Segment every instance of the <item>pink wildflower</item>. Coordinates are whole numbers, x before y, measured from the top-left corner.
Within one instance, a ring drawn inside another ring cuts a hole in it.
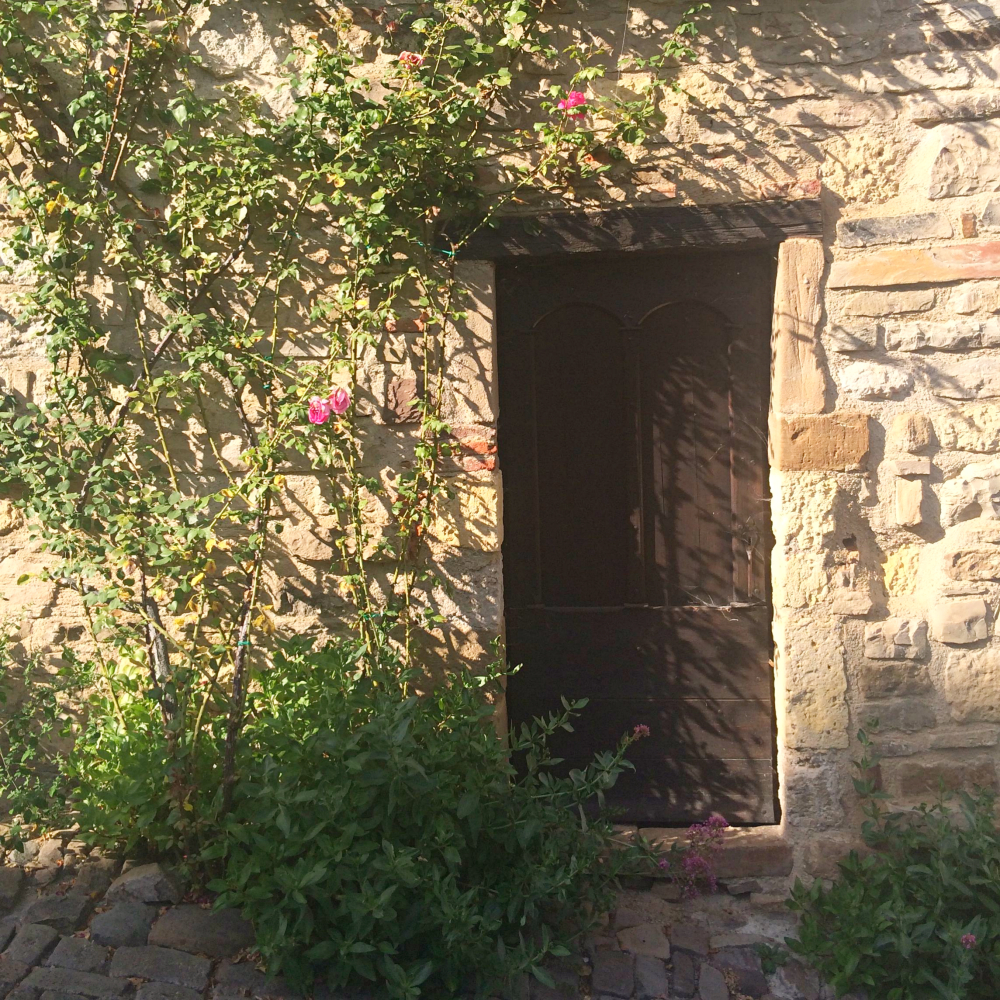
[[[340,387],[332,390],[327,401],[333,413],[339,416],[344,414],[350,406],[351,399],[350,392],[345,388]]]
[[[966,949],[971,949],[976,945],[977,941],[976,935],[972,934],[966,934],[961,937],[961,944]]]
[[[317,396],[310,399],[308,414],[309,421],[313,424],[323,424],[329,419],[332,407],[329,400]]]
[[[650,736],[650,731],[649,726],[645,724],[639,724],[634,727],[633,733],[633,737],[637,739]]]
[[[566,98],[558,102],[557,108],[567,112],[576,107],[586,104],[587,100],[586,95],[579,91],[573,91],[569,92]],[[581,112],[583,111],[567,115],[571,119],[581,119],[585,117],[585,112]]]
[[[399,54],[398,60],[400,64],[407,67],[414,68],[422,66],[426,58],[421,54],[406,50]]]

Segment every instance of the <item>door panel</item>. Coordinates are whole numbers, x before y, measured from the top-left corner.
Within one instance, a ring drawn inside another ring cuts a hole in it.
[[[774,822],[774,736],[767,556],[770,547],[766,455],[770,306],[775,264],[771,253],[689,253],[586,261],[521,262],[498,268],[500,414],[498,442],[504,481],[504,574],[508,660],[523,667],[508,684],[508,711],[513,723],[558,708],[560,696],[591,699],[573,734],[560,735],[556,752],[577,764],[643,722],[652,732],[630,752],[638,772],[623,778],[608,797],[626,820],[657,823],[688,822],[718,810],[737,822]]]

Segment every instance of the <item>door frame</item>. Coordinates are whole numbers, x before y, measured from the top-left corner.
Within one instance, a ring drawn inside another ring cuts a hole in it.
[[[819,312],[789,293],[789,286],[804,282],[815,293],[821,285],[824,268],[822,248],[823,216],[820,199],[703,206],[631,207],[605,210],[559,211],[502,216],[473,236],[458,254],[456,275],[471,297],[469,329],[491,355],[488,410],[497,416],[497,345],[495,263],[512,257],[565,258],[580,253],[620,254],[675,249],[729,248],[734,250],[771,247],[778,251],[781,244],[793,239],[791,254],[779,253],[772,338],[771,389],[769,412],[769,448],[774,450],[776,434],[771,429],[781,412],[820,412],[812,409],[792,409],[775,395],[818,365]],[[775,647],[774,702],[777,728],[776,755],[777,797],[781,820],[770,829],[784,829],[787,819],[785,804],[785,731],[789,692],[785,680],[789,643],[779,607],[772,603],[772,631]],[[502,468],[498,468],[497,532],[502,541]],[[784,577],[778,548],[771,553],[771,580]],[[806,254],[812,270],[805,275],[796,246],[820,249]],[[500,638],[504,638],[504,604],[501,584],[497,607]],[[780,517],[780,491],[772,489],[772,524]],[[497,725],[506,730],[506,705],[497,705]]]

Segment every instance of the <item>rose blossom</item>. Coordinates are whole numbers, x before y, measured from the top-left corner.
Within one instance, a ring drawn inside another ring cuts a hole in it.
[[[422,66],[426,58],[421,54],[406,50],[399,54],[398,60],[401,65],[412,68]]]
[[[329,400],[316,396],[311,398],[309,403],[308,418],[312,424],[324,424],[329,418],[331,411],[331,405]]]
[[[573,90],[569,92],[566,98],[558,102],[557,108],[567,112],[576,107],[586,104],[587,100],[586,95],[582,92]],[[572,119],[581,119],[585,117],[585,112],[578,112],[567,116]]]
[[[333,413],[339,416],[344,414],[350,406],[351,399],[350,392],[345,388],[340,387],[332,390],[328,398],[329,405]]]

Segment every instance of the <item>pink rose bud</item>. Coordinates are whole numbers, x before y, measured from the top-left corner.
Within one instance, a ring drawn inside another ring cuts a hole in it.
[[[328,398],[328,403],[333,413],[339,416],[344,414],[350,406],[351,399],[350,392],[345,388],[340,387],[332,390]]]
[[[329,401],[317,396],[311,398],[309,405],[308,417],[311,424],[324,424],[329,418],[331,410],[331,405]]]
[[[423,65],[425,58],[422,54],[409,51],[402,51],[398,58],[399,63],[404,66],[414,68]]]

